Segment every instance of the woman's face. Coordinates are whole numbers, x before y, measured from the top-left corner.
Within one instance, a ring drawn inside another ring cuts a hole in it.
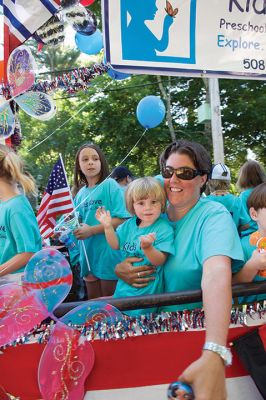
[[[79,155],[79,162],[80,168],[89,183],[97,183],[98,180],[100,176],[101,168],[101,163],[100,158],[96,150],[92,148],[87,147],[87,148],[82,149]]]
[[[170,179],[165,179],[165,188],[167,197],[170,204],[174,207],[178,209],[183,209],[187,211],[191,209],[196,203],[200,196],[200,192],[201,188],[206,180],[206,175],[202,176],[197,176],[191,180],[183,180],[179,178],[174,174]],[[194,164],[188,155],[176,153],[172,153],[169,157],[166,162],[166,166],[170,166],[176,169],[182,167],[188,167],[196,169]]]

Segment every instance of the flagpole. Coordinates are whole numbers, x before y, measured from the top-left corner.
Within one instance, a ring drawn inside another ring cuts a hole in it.
[[[74,211],[74,214],[77,219],[78,219],[75,209],[75,207],[72,195],[68,181],[66,171],[64,165],[64,164],[61,153],[59,153],[59,155],[62,165],[65,174],[67,185],[69,190],[70,196],[72,203]],[[91,272],[91,269],[87,254],[84,242],[82,239],[81,242],[82,246],[86,261],[89,272]]]

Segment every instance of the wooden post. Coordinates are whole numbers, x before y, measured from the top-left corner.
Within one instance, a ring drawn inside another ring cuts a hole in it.
[[[220,163],[224,163],[224,152],[223,135],[222,131],[221,112],[220,96],[219,89],[219,85],[218,78],[208,78],[209,90],[210,97],[211,115],[212,137],[213,145],[213,156],[215,164]]]

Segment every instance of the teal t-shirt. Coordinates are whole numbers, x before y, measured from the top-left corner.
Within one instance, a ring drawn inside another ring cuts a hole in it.
[[[249,214],[249,210],[247,204],[248,199],[250,195],[254,189],[253,188],[249,188],[241,192],[241,193],[239,196],[240,199],[242,203],[243,208],[245,209],[248,214]],[[249,235],[253,232],[257,231],[258,230],[258,226],[256,222],[255,221],[251,219],[250,221],[250,225],[249,229],[243,232],[242,232],[241,236],[245,236]]]
[[[18,195],[6,201],[0,202],[0,265],[6,262],[19,253],[30,252],[34,253],[41,250],[42,244],[41,238],[36,218],[29,202],[24,195]],[[24,268],[20,269],[14,273],[23,272]]]
[[[244,257],[244,261],[243,266],[251,257],[253,252],[256,248],[256,246],[252,246],[250,243],[250,235],[242,238],[241,239],[241,244],[243,249]],[[243,304],[250,303],[258,301],[266,300],[266,294],[261,294],[259,295],[255,295],[244,297],[242,297],[238,298],[238,303]],[[253,280],[253,282],[261,281],[265,281],[266,278],[262,277],[263,276],[256,275]]]
[[[232,265],[232,269],[239,269],[239,264],[243,264],[243,253],[236,227],[229,212],[221,204],[200,198],[196,205],[181,219],[175,222],[175,256],[170,255],[163,269],[165,286],[165,292],[170,292],[201,289],[201,282],[204,262],[210,257],[220,255],[228,256],[233,260]],[[163,311],[171,311],[201,307],[202,303],[195,303],[177,306],[170,306],[162,307]]]
[[[125,203],[123,193],[116,181],[110,178],[91,188],[85,186],[80,189],[74,200],[75,208],[80,204],[77,210],[82,222],[92,226],[100,224],[95,217],[95,213],[98,207],[103,206],[110,211],[112,217],[123,218],[128,218],[130,216],[125,207]],[[101,233],[90,237],[84,240],[85,247],[87,254],[92,274],[101,279],[110,280],[116,280],[117,278],[114,271],[115,266],[122,260],[120,251],[112,250],[106,241],[104,233]],[[80,256],[81,274],[83,277],[87,276],[89,272],[83,248],[81,243],[79,243]]]
[[[119,246],[124,258],[133,257],[133,256],[143,258],[143,261],[133,264],[133,266],[146,265],[151,265],[150,261],[148,260],[140,246],[140,236],[146,235],[150,233],[155,233],[156,238],[153,245],[157,250],[174,255],[174,230],[167,220],[165,218],[159,217],[152,225],[145,227],[139,227],[137,217],[132,217],[117,228],[117,234],[119,241]],[[145,288],[136,288],[129,285],[120,279],[118,281],[114,296],[116,298],[131,296],[137,296],[149,294],[162,293],[164,290],[162,268],[164,267],[158,266],[155,273],[155,280],[150,282]],[[127,314],[133,316],[144,314],[157,311],[157,308],[150,308],[148,309],[143,309],[128,311],[124,312]]]
[[[224,205],[231,215],[236,226],[238,228],[241,226],[248,224],[250,225],[251,223],[251,219],[249,215],[244,207],[240,198],[229,193],[229,194],[224,195],[220,196],[210,195],[206,197],[206,200],[212,200]]]

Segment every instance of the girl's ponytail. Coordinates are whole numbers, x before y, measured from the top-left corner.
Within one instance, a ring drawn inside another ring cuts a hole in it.
[[[24,171],[24,164],[22,160],[13,150],[6,146],[0,144],[0,178],[4,178],[7,182],[16,182],[21,185],[23,189],[26,194],[31,193],[36,194],[36,189],[35,182],[32,176],[28,173]]]

